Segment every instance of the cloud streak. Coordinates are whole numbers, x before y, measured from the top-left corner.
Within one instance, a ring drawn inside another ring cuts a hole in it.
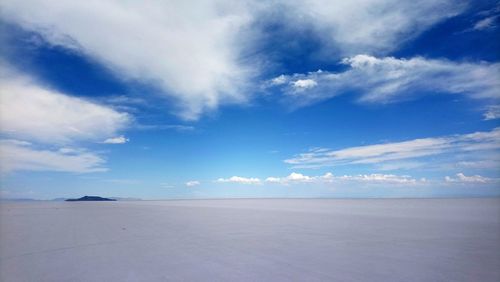
[[[309,1],[279,1],[283,11],[286,15],[285,20],[292,29],[302,29],[306,28],[318,34],[324,43],[323,52],[327,54],[338,53],[349,56],[362,52],[371,54],[378,53],[386,53],[398,48],[399,44],[412,39],[431,26],[441,21],[458,14],[466,8],[465,1],[431,0],[403,1],[392,0],[376,1],[357,0],[348,1],[311,0]]]
[[[103,141],[103,143],[108,144],[123,144],[128,142],[129,140],[129,139],[123,136],[119,136],[117,137],[109,138]]]
[[[12,140],[0,140],[0,169],[3,175],[9,173],[16,171],[51,171],[81,173],[102,172],[108,169],[104,167],[105,161],[103,158],[96,154],[83,149],[75,149],[63,148],[56,150],[42,149],[36,147],[30,143],[24,141]]]
[[[283,161],[295,168],[316,168],[343,165],[376,164],[398,161],[417,159],[425,157],[441,155],[451,153],[461,154],[476,153],[482,151],[489,151],[497,155],[500,147],[500,128],[496,128],[491,131],[431,138],[416,139],[407,141],[378,144],[353,147],[337,150],[332,150],[324,148],[316,148]]]
[[[422,95],[442,93],[451,94],[462,94],[475,99],[487,99],[496,101],[500,100],[500,82],[497,78],[500,74],[500,63],[460,63],[443,60],[416,57],[408,59],[399,59],[392,57],[379,58],[367,55],[357,55],[342,60],[343,64],[349,67],[346,71],[337,73],[322,71],[312,72],[304,74],[282,75],[264,84],[268,87],[277,87],[283,92],[285,100],[289,102],[293,107],[302,107],[340,95],[352,92],[360,92],[359,102],[366,103],[389,103],[413,99],[417,96]],[[303,87],[297,87],[298,83]]]
[[[447,176],[446,175],[445,180],[446,182],[455,183],[469,184],[474,183],[486,184],[488,183],[497,182],[498,180],[499,179],[495,179],[486,177],[479,175],[475,175],[467,176],[462,173],[457,173],[455,178]]]
[[[500,105],[494,105],[488,107],[486,112],[483,114],[484,120],[490,120],[499,119],[500,117]]]

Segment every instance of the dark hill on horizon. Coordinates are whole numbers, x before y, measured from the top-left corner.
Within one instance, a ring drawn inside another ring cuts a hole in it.
[[[115,199],[105,198],[97,196],[86,196],[76,199],[66,199],[66,201],[116,201]]]

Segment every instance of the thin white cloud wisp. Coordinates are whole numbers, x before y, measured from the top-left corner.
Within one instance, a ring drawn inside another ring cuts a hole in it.
[[[304,74],[282,75],[265,83],[266,87],[278,87],[284,94],[285,100],[294,108],[305,106],[347,93],[352,92],[360,92],[359,103],[389,103],[413,99],[419,95],[424,95],[441,93],[448,94],[461,94],[474,99],[480,99],[496,101],[500,100],[500,82],[497,78],[500,74],[500,63],[458,63],[449,61],[416,57],[408,59],[399,59],[391,57],[379,58],[367,55],[359,55],[343,59],[342,63],[350,67],[346,71],[337,73],[322,71],[312,72]]]
[[[57,150],[53,150],[36,148],[31,144],[27,142],[14,140],[0,140],[0,171],[4,174],[10,173],[16,171],[51,171],[66,172],[81,173],[102,172],[108,170],[104,167],[105,161],[101,156],[83,149],[74,149],[62,148]]]
[[[452,153],[465,155],[469,154],[476,155],[480,152],[488,152],[488,155],[498,156],[498,149],[500,149],[500,127],[491,131],[479,132],[467,134],[417,139],[406,141],[351,147],[338,150],[332,150],[324,148],[316,148],[283,161],[295,168],[317,168],[342,165],[379,164],[385,164],[423,158],[433,156],[443,155]]]

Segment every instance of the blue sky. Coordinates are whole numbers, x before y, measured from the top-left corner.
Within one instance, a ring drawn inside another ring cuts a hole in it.
[[[181,1],[96,1],[74,2],[33,0],[20,2],[7,0],[0,3],[1,52],[0,63],[0,161],[2,197],[46,199],[87,195],[134,197],[147,199],[245,197],[412,197],[499,196],[500,192],[500,39],[500,4],[496,1],[392,1],[241,1],[205,1],[195,6]]]

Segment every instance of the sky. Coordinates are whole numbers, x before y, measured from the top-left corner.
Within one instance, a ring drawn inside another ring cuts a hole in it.
[[[93,1],[2,0],[0,6],[0,197],[44,199],[93,195],[149,199],[281,197],[469,197],[500,196],[500,1],[433,0],[273,1],[135,1],[97,0]]]

